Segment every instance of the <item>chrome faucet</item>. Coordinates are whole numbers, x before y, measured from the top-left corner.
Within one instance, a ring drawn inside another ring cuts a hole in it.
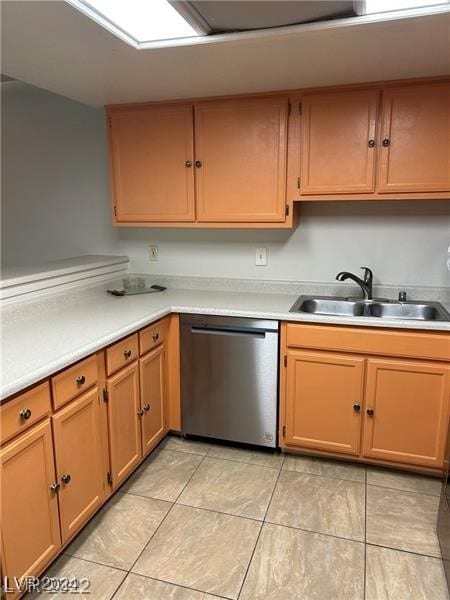
[[[373,273],[371,269],[367,267],[361,267],[361,269],[364,269],[364,277],[363,279],[349,272],[341,272],[337,274],[336,279],[339,281],[344,281],[350,279],[359,285],[363,293],[363,298],[368,300],[372,300],[372,295]]]

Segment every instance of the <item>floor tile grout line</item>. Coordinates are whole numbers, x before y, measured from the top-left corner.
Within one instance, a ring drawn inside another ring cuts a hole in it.
[[[442,562],[442,557],[428,554],[425,554],[408,550],[397,548],[380,544],[370,543],[370,542],[365,545],[371,547],[375,547],[382,548],[416,556],[425,558],[434,559]]]
[[[265,468],[275,469],[279,469],[282,467],[278,466],[263,465],[256,462],[245,461],[234,459],[209,455],[208,453],[204,454],[189,452],[182,450],[175,450],[171,448],[163,448],[160,450],[166,450],[172,452],[176,452],[180,454],[187,454],[197,456],[201,456],[202,458],[206,458],[218,460],[223,460],[240,464],[250,464],[254,466],[259,466]]]
[[[101,566],[113,569],[122,572],[126,574],[130,571],[127,569],[120,567],[114,566],[89,559],[80,557],[76,555],[70,554],[64,552],[58,557],[60,558],[66,556],[70,558],[74,558],[78,560],[83,561],[94,564],[98,566]],[[49,568],[53,568],[52,567],[57,561],[55,560],[50,566]]]
[[[281,466],[274,486],[265,511],[263,518],[263,522],[267,521],[266,520],[267,515],[275,493],[275,491],[278,485],[279,480],[281,476],[282,471],[282,467]]]
[[[150,496],[128,491],[123,493],[125,494],[156,501],[165,502],[169,504],[176,504],[180,506],[183,506],[200,510],[222,514],[233,517],[242,518],[258,522],[263,522],[264,517],[260,518],[252,517],[245,515],[241,515],[234,513],[227,512],[216,508],[209,508],[201,506],[198,506],[179,501],[180,497],[183,493],[187,486],[190,482],[195,474],[195,471],[188,481],[183,487],[182,491],[178,495],[176,500],[170,500],[159,498],[154,496]],[[267,514],[267,508],[264,513]],[[272,499],[273,492],[272,491],[271,497]],[[198,466],[200,466],[200,462]],[[270,505],[270,499],[269,502]]]
[[[203,462],[206,455],[204,455],[198,464],[193,471],[191,475],[186,483],[183,487],[181,491],[172,503],[172,505],[151,536],[134,562],[133,563],[129,570],[130,573],[140,558],[147,548],[151,541],[159,530],[169,515],[172,511],[182,493],[193,477],[200,466]]]
[[[215,513],[236,518],[240,519],[244,519],[259,523],[264,522],[263,519],[259,519],[252,517],[242,515],[238,515],[233,513],[225,512],[221,510],[213,509],[197,506],[192,505],[176,501],[177,506],[182,506],[188,508],[192,508],[192,509]]]
[[[282,468],[283,472],[293,473],[304,474],[316,477],[324,477],[329,479],[333,479],[351,482],[352,483],[357,483],[365,486],[365,480],[361,481],[362,480],[349,479],[345,477],[337,477],[337,476],[320,473],[314,473],[307,471],[303,471],[295,469]]]
[[[245,461],[240,461],[235,459],[213,456],[206,454],[205,457],[206,458],[214,460],[222,460],[239,464],[243,464],[260,467],[262,468],[266,468],[274,470],[278,470],[282,467],[278,466],[263,465],[255,462]]]
[[[313,473],[309,471],[304,471],[296,469],[290,469],[283,466],[287,456],[298,456],[294,454],[285,454],[282,463],[280,467],[274,467],[267,465],[263,465],[247,461],[240,461],[235,459],[213,456],[209,455],[210,448],[205,454],[196,453],[183,450],[162,447],[161,450],[167,450],[184,454],[188,454],[220,460],[224,460],[244,464],[249,464],[266,468],[277,469],[290,472],[301,473],[314,476],[347,481],[354,483],[364,484],[367,486],[403,492],[408,493],[424,495],[438,498],[440,494],[433,494],[428,492],[409,490],[376,484],[372,484],[367,481],[367,465],[362,466],[365,470],[365,478],[363,482],[345,477],[339,477],[335,475],[320,473]],[[359,466],[359,464],[353,466]]]
[[[217,513],[222,514],[233,517],[242,518],[258,522],[263,522],[267,512],[270,503],[281,472],[281,466],[277,468],[269,467],[273,470],[278,470],[278,474],[273,487],[264,515],[261,519],[244,515],[240,515],[233,513],[226,512],[221,510],[186,504],[183,502],[179,502],[180,497],[194,476],[195,472],[192,476],[177,498],[175,503],[179,505]],[[232,461],[244,465],[259,466],[257,465],[251,465],[251,463],[243,463],[239,461]],[[203,462],[203,460],[198,464],[197,470]],[[204,455],[204,459],[208,459],[208,455]],[[221,458],[216,460],[222,460]]]
[[[207,456],[206,453],[199,462],[196,467],[193,471],[191,475],[188,479],[180,492],[174,501],[174,504],[176,504],[188,485],[192,480],[202,464],[205,460]]]
[[[237,600],[239,600],[249,572],[259,541],[262,532],[264,527],[265,523],[263,520],[260,525],[260,528],[249,560],[239,591],[237,596]]]
[[[400,488],[398,488],[376,484],[372,484],[367,482],[367,487],[374,487],[387,490],[405,493],[415,494],[427,496],[437,498],[439,498],[440,494],[433,494],[425,492],[412,490],[407,490]]]
[[[228,596],[220,596],[211,591],[206,592],[197,588],[190,587],[179,583],[174,583],[170,581],[149,576],[144,574],[131,572],[130,571],[129,575],[133,575],[138,577],[142,577],[146,579],[163,583],[176,587],[177,587],[191,591],[194,591],[203,594],[208,594],[212,596],[221,600],[234,600]],[[118,590],[116,590],[115,595]]]
[[[269,500],[266,509],[256,541],[248,564],[237,596],[238,600],[241,596],[242,591],[244,587],[256,550],[260,538],[264,527],[269,509],[271,503],[282,471],[282,467],[284,463],[284,459],[280,467],[278,475],[276,480]]]
[[[260,466],[266,468],[276,469],[280,469],[283,464],[285,459],[282,453],[280,453],[280,457],[283,457],[283,459],[280,466],[263,465],[256,462],[245,461],[229,458],[213,456],[209,454],[212,447],[208,448],[205,454],[200,453],[196,453],[181,449],[167,448],[165,446],[160,449],[165,450],[186,454],[192,454],[219,460],[226,460],[232,462],[236,462],[242,464],[251,464],[255,466]],[[218,447],[223,448],[228,448],[228,446],[222,446],[218,445]],[[252,450],[248,450],[244,448],[241,450],[252,452]],[[229,447],[235,449],[235,448],[231,446]],[[253,451],[257,453],[257,450]],[[270,454],[267,455],[270,456]]]
[[[358,540],[354,539],[323,532],[315,531],[299,527],[277,523],[269,520],[265,520],[264,524],[274,525],[278,527],[283,527],[297,531],[302,531],[306,533],[323,536],[346,541],[351,542],[357,544],[365,544],[364,540]]]

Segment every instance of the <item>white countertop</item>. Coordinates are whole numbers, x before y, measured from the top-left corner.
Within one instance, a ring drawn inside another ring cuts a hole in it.
[[[49,297],[5,307],[2,312],[1,359],[1,376],[0,398],[5,398],[98,350],[128,334],[172,312],[248,317],[303,322],[373,327],[385,327],[442,331],[450,331],[450,324],[446,322],[426,322],[360,317],[335,317],[290,313],[289,309],[300,294],[258,293],[184,289],[169,289],[161,293],[119,297],[112,296],[106,293],[107,284],[103,283],[71,292],[59,293]]]

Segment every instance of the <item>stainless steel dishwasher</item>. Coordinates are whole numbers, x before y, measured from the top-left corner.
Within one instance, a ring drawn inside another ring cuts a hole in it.
[[[182,433],[276,448],[277,435],[278,343],[279,325],[277,321],[197,315],[180,315],[181,345],[181,375]]]

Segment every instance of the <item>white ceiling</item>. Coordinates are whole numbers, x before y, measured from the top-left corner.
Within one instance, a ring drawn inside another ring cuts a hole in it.
[[[371,81],[450,74],[450,12],[442,12],[428,16],[402,17],[383,22],[360,18],[289,27],[204,40],[197,44],[141,49],[133,48],[63,1],[27,1],[3,0],[2,5],[2,72],[12,77],[93,106],[116,103],[209,96]]]

